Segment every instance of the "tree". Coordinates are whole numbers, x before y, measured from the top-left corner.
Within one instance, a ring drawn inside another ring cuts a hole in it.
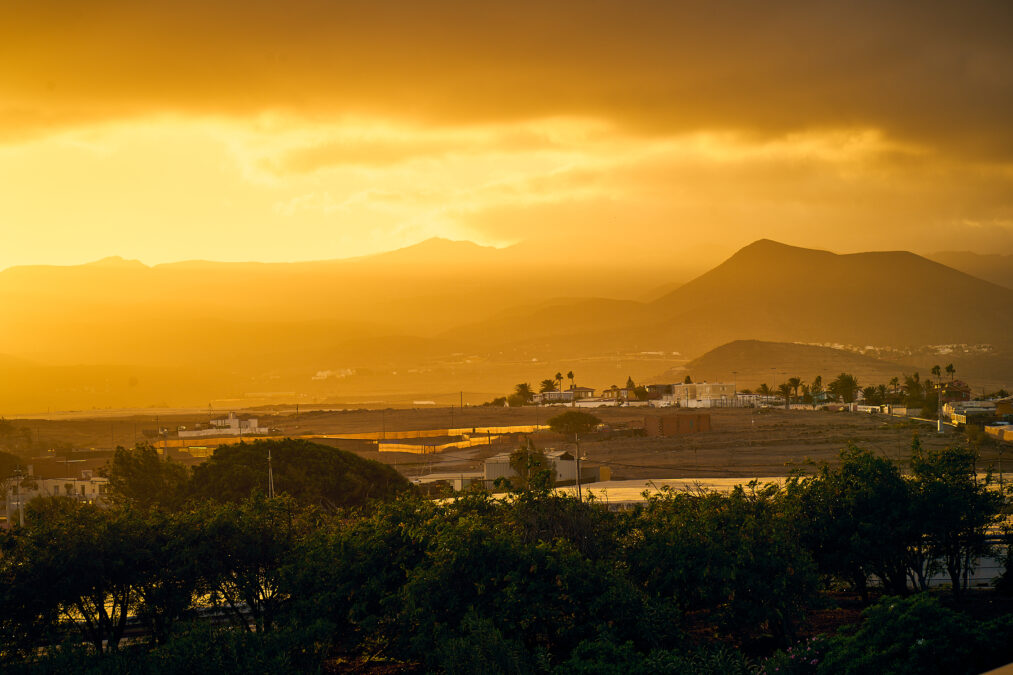
[[[511,483],[514,488],[520,490],[549,490],[554,484],[554,473],[544,451],[536,448],[530,438],[526,438],[510,456],[510,466],[518,477]]]
[[[187,469],[181,465],[159,458],[157,450],[149,444],[139,444],[134,448],[129,450],[118,446],[113,457],[106,469],[112,500],[146,510],[153,508],[175,509],[180,507],[185,499],[188,476]]]
[[[636,388],[636,384],[631,376],[628,376],[625,387],[626,389],[633,390]]]
[[[692,380],[690,376],[690,375],[687,374],[684,379],[684,384],[692,384]]]
[[[47,497],[34,499],[28,506],[27,526],[18,529],[3,551],[0,573],[5,586],[30,590],[32,597],[24,599],[34,614],[54,621],[58,616],[78,627],[86,640],[99,653],[116,650],[125,630],[127,619],[137,600],[137,587],[143,578],[139,558],[151,545],[136,515],[120,509],[104,510],[97,506],[62,497]]]
[[[567,373],[566,377],[570,380],[571,386],[570,388],[573,389],[575,386],[575,378],[574,373],[572,370]]]
[[[601,420],[595,416],[591,414],[579,411],[569,411],[549,419],[548,422],[550,429],[555,432],[568,436],[574,436],[579,434],[591,432],[601,424]]]
[[[862,389],[862,398],[866,405],[874,405],[877,403],[878,395],[876,387],[871,385]]]
[[[950,376],[950,380],[953,381],[955,374],[956,370],[953,364],[951,363],[945,367],[945,372]]]
[[[540,393],[553,392],[557,391],[556,386],[555,380],[551,379],[545,379],[541,381],[539,391]]]
[[[895,394],[899,391],[899,387],[900,381],[898,377],[894,375],[889,382],[891,389],[891,393]]]
[[[787,382],[791,387],[793,391],[795,399],[797,399],[799,395],[799,389],[802,384],[802,380],[798,377],[791,377]]]
[[[930,553],[941,560],[951,580],[951,589],[955,596],[967,587],[969,574],[979,558],[987,552],[984,536],[990,526],[999,519],[1002,502],[1001,495],[989,489],[990,477],[981,482],[977,481],[976,468],[977,455],[973,449],[952,447],[941,450],[924,450],[917,441],[913,448],[911,463],[914,490],[917,496],[919,508],[917,512],[928,541]]]
[[[822,574],[845,580],[865,597],[870,575],[877,574],[891,592],[905,594],[910,560],[909,545],[920,540],[920,531],[914,521],[917,512],[912,506],[910,492],[897,464],[890,459],[876,456],[872,452],[852,445],[841,451],[839,464],[820,463],[812,476],[796,475],[790,478],[785,489],[785,508],[796,523],[796,531],[801,541],[812,554]]]
[[[508,397],[508,403],[512,406],[527,405],[533,400],[534,394],[530,384],[526,383],[520,383],[515,386],[515,392]]]
[[[921,382],[919,373],[916,370],[911,376],[905,375],[904,378],[905,403],[909,406],[913,406],[921,403],[924,399],[925,390]]]
[[[811,394],[815,397],[822,393],[823,389],[823,380],[821,375],[817,375],[814,379],[811,385]]]
[[[576,466],[576,484],[578,495],[578,500],[582,501],[579,434],[589,432],[597,428],[601,421],[593,415],[578,411],[570,411],[554,417],[548,421],[551,431],[569,436],[573,435],[576,446],[575,460]]]
[[[408,481],[391,467],[336,448],[298,439],[270,439],[219,447],[207,461],[194,467],[190,484],[190,494],[196,498],[238,502],[247,499],[255,492],[268,493],[268,452],[271,456],[276,494],[289,494],[300,504],[336,508],[362,505],[373,499],[390,499],[410,488]]]
[[[835,399],[842,400],[846,403],[850,403],[855,400],[859,389],[859,384],[857,380],[854,376],[847,373],[842,373],[828,385],[828,392],[835,397]]]
[[[557,372],[555,375],[555,380],[558,384],[558,390],[562,392],[562,384],[563,376],[561,372]]]
[[[937,378],[937,380],[941,378],[941,369],[939,365],[934,365],[931,370],[932,375]]]
[[[757,393],[762,396],[767,397],[773,395],[773,390],[765,383],[761,383],[757,389]]]
[[[779,385],[777,391],[779,395],[783,397],[785,403],[785,407],[788,408],[790,403],[791,399],[792,388],[790,384],[786,382]]]

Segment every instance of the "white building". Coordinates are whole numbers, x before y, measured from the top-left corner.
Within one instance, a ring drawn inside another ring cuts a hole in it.
[[[23,508],[34,498],[59,496],[72,498],[85,503],[104,503],[108,489],[108,479],[94,476],[91,471],[85,470],[79,478],[41,478],[27,477],[10,481],[7,486],[3,501],[4,511],[9,524],[20,520]]]
[[[701,383],[677,384],[671,385],[671,393],[661,399],[670,405],[677,405],[687,408],[736,407],[736,392],[734,383],[717,383],[699,382]]]
[[[212,420],[207,428],[202,428],[191,430],[178,430],[178,438],[191,438],[224,436],[267,435],[269,430],[258,426],[258,418],[252,418],[242,421],[234,412],[230,412],[228,417]]]
[[[574,456],[565,451],[547,451],[545,455],[555,474],[554,478],[556,483],[576,481],[576,462]],[[505,452],[493,456],[485,460],[483,476],[488,485],[500,478],[510,479],[518,475],[510,465],[511,452]]]

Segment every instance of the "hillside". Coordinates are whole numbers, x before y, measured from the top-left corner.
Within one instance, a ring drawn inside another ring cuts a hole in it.
[[[741,387],[754,388],[763,382],[774,387],[792,377],[799,377],[808,383],[818,374],[827,382],[841,372],[847,372],[856,376],[862,385],[885,384],[893,377],[901,377],[919,369],[915,366],[898,364],[849,351],[821,346],[748,340],[737,340],[713,349],[686,364],[685,368],[668,371],[658,376],[655,381],[681,381],[685,375],[690,375],[694,381],[734,381]]]

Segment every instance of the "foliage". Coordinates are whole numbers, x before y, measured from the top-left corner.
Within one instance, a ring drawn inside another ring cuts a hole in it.
[[[802,618],[806,604],[812,600],[816,591],[815,568],[808,554],[798,544],[789,524],[778,513],[775,486],[760,488],[754,483],[745,488],[737,487],[727,498],[711,492],[700,495],[667,490],[649,498],[648,505],[638,516],[628,537],[624,556],[631,578],[651,595],[668,599],[685,611],[710,610],[722,629],[745,638],[762,632],[780,638],[793,636],[795,623]]]
[[[1004,664],[1013,658],[1013,617],[1008,616],[997,620],[976,625],[967,616],[941,606],[938,601],[923,593],[907,598],[885,597],[864,612],[864,620],[853,633],[830,638],[825,660],[819,666],[818,673],[852,675],[903,675],[917,673],[954,675],[978,673]]]
[[[841,372],[828,386],[827,390],[835,399],[850,403],[855,401],[859,390],[859,384],[857,378],[850,374]]]
[[[909,562],[909,546],[919,538],[908,488],[897,465],[889,460],[852,445],[841,451],[839,464],[821,463],[812,476],[794,476],[787,482],[785,495],[786,511],[793,520],[800,541],[811,552],[821,574],[845,580],[865,596],[870,575],[876,574],[895,592],[904,592]]]
[[[219,447],[207,461],[194,467],[189,491],[195,498],[234,502],[246,499],[255,491],[267,492],[268,472],[268,455],[270,451],[276,494],[289,494],[297,503],[332,508],[360,505],[372,499],[388,499],[409,488],[408,482],[391,467],[335,448],[297,439],[262,440]]]
[[[510,456],[510,466],[516,475],[511,481],[512,487],[519,490],[547,490],[552,488],[555,482],[555,473],[548,459],[543,451],[536,448],[530,438],[525,438],[518,448],[513,451]]]
[[[160,458],[155,448],[148,444],[139,444],[133,449],[117,448],[106,471],[112,500],[144,509],[158,508],[178,509],[186,499],[186,489],[188,474],[185,467]]]
[[[542,393],[553,392],[557,391],[556,381],[553,379],[545,379],[540,382],[539,388],[539,392]]]
[[[548,420],[548,425],[552,431],[569,436],[591,432],[601,424],[601,420],[595,416],[581,411],[567,411]]]
[[[780,650],[762,662],[756,670],[757,675],[807,675],[817,673],[825,657],[828,646],[826,638],[819,636],[800,642],[782,651]]]
[[[918,513],[931,555],[941,561],[950,577],[952,590],[955,595],[967,587],[969,574],[977,559],[988,552],[984,542],[985,531],[997,520],[1002,498],[998,493],[989,489],[990,477],[978,483],[976,472],[976,452],[968,448],[952,448],[925,451],[917,441],[913,449],[911,464],[913,477],[912,488],[917,496]]]

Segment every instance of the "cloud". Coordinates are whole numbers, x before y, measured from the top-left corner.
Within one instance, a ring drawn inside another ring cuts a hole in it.
[[[892,138],[964,157],[1006,162],[1013,154],[1013,42],[1009,38],[1013,5],[988,1],[899,3],[727,2],[718,6],[647,0],[620,2],[552,3],[528,1],[477,3],[458,0],[374,2],[153,0],[143,3],[116,0],[69,4],[60,0],[6,3],[0,23],[0,99],[7,102],[0,116],[4,136],[98,118],[160,113],[252,115],[275,109],[323,120],[351,113],[454,127],[568,116],[602,119],[632,132],[658,137],[704,130],[731,130],[773,136],[816,128],[875,128]],[[365,158],[339,145],[300,159],[308,167],[331,156],[340,162]],[[413,153],[373,147],[367,162],[397,161]]]

